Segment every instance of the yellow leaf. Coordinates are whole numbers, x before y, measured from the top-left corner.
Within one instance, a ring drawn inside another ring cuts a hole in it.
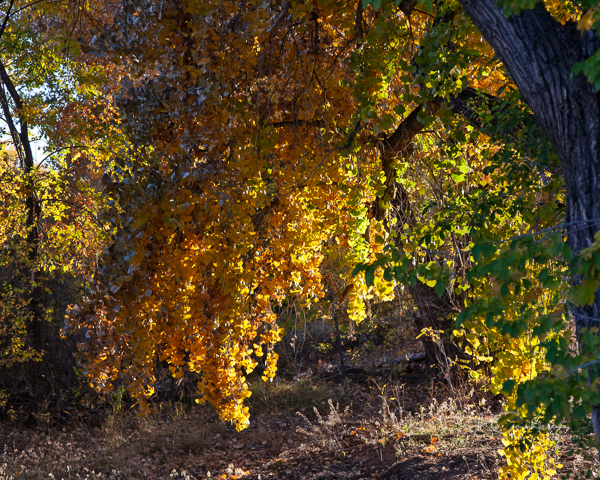
[[[578,23],[577,29],[582,31],[589,30],[592,26],[595,20],[595,14],[598,9],[597,5],[596,7],[591,8],[585,15],[584,14]]]

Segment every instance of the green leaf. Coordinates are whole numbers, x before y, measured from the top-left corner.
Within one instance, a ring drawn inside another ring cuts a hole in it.
[[[360,273],[361,272],[366,268],[365,264],[361,263],[360,263],[356,265],[352,272],[351,276],[353,277]]]
[[[547,280],[549,276],[549,272],[547,268],[544,268],[538,275],[538,280],[543,283]]]
[[[443,281],[438,280],[435,286],[435,290],[439,298],[442,298],[443,294],[445,293],[445,289],[446,287]]]
[[[481,246],[480,244],[476,244],[472,247],[471,251],[471,255],[472,255],[475,262],[479,262],[480,258],[481,258],[482,252]]]
[[[573,260],[573,250],[571,250],[571,248],[567,242],[563,243],[563,256],[567,262],[571,262],[569,261]]]
[[[369,265],[365,271],[365,280],[366,284],[370,287],[374,285],[374,280],[375,272],[377,268],[377,264],[372,264],[374,265]]]
[[[513,391],[516,385],[516,381],[513,379],[509,379],[504,382],[502,388],[502,393],[504,393],[508,395],[512,394]]]
[[[390,268],[386,268],[384,271],[383,277],[386,282],[392,282],[393,278],[394,279],[392,271]]]
[[[467,175],[454,173],[453,175],[452,173],[452,178],[456,183],[460,183],[464,181]]]

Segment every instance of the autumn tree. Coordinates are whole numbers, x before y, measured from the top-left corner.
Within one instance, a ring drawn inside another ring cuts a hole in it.
[[[425,143],[419,152],[411,143],[440,117],[455,123],[452,129],[465,130],[450,114],[477,123],[477,107],[488,110],[487,93],[456,85],[470,75],[455,76],[448,65],[437,79],[423,71],[435,67],[425,61],[440,43],[427,32],[448,33],[450,9],[442,8],[433,18],[404,2],[398,12],[384,16],[372,9],[340,7],[335,1],[305,4],[221,2],[202,6],[170,3],[125,4],[115,14],[114,23],[83,42],[85,51],[128,66],[120,101],[132,144],[130,152],[117,159],[118,168],[110,189],[123,214],[111,216],[120,231],[102,263],[96,293],[71,324],[95,333],[81,348],[99,388],[110,390],[115,382],[135,382],[129,388],[139,396],[151,391],[155,361],[168,361],[176,377],[189,370],[201,373],[200,391],[229,419],[246,424],[241,402],[248,395],[245,374],[258,365],[254,356],[279,338],[272,306],[290,295],[299,295],[306,303],[320,298],[323,288],[319,266],[332,241],[343,252],[346,280],[356,285],[349,297],[350,316],[358,320],[365,315],[364,301],[370,297],[392,298],[396,281],[368,268],[365,277],[349,278],[353,265],[377,258],[386,243],[402,244],[425,269],[409,288],[418,304],[421,326],[437,336],[444,330],[442,342],[426,341],[432,360],[447,364],[460,350],[449,337],[453,317],[461,308],[461,297],[436,278],[444,269],[442,240],[430,238],[437,247],[423,249],[415,228],[419,218],[408,197],[414,192],[395,179],[401,163],[416,155],[427,158]],[[460,63],[485,88],[494,92],[504,78],[497,65],[471,62],[469,56]],[[465,225],[457,225],[454,248],[446,254],[465,257]],[[453,161],[450,184],[464,183],[467,163]],[[451,35],[467,35],[467,44],[480,49],[480,39],[468,34],[466,24]],[[274,373],[274,357],[268,356],[265,378]],[[417,195],[429,195],[421,184]],[[396,214],[386,213],[394,202]]]
[[[126,4],[114,21],[124,33],[115,35],[111,26],[85,48],[119,59],[139,58],[129,64],[131,81],[124,88],[120,102],[127,119],[132,149],[117,161],[120,169],[109,188],[124,214],[113,217],[119,229],[114,244],[103,259],[95,295],[72,325],[89,329],[91,341],[81,346],[92,374],[101,389],[110,389],[115,382],[126,382],[137,397],[152,391],[153,371],[157,361],[168,361],[175,378],[188,371],[201,373],[199,388],[203,399],[213,402],[224,419],[235,421],[239,429],[247,425],[248,413],[242,402],[249,394],[245,375],[257,366],[257,358],[265,355],[264,379],[274,376],[276,357],[271,347],[281,336],[272,307],[289,295],[301,295],[303,303],[314,301],[322,295],[320,264],[325,240],[338,236],[343,246],[350,242],[355,254],[365,261],[368,248],[363,234],[368,221],[362,198],[372,194],[362,189],[357,162],[350,156],[359,127],[340,114],[352,108],[352,99],[339,84],[340,57],[353,37],[354,16],[328,8],[333,24],[322,33],[317,17],[303,6],[292,12],[287,4],[260,5],[216,2],[199,10],[192,6],[167,3],[140,5]],[[135,28],[139,18],[146,25],[156,15],[165,19],[146,32]],[[320,125],[335,123],[337,130],[324,135]],[[340,156],[350,157],[345,168],[338,169]],[[360,315],[360,293],[351,299]],[[336,28],[346,39],[336,44]],[[158,76],[145,68],[154,63]],[[331,89],[326,96],[319,84]],[[297,47],[304,51],[298,63]],[[342,234],[350,228],[350,239]],[[301,25],[292,26],[297,16]]]
[[[430,358],[447,367],[454,359],[492,364],[491,389],[505,393],[515,416],[505,430],[508,475],[545,474],[553,469],[539,454],[550,442],[542,434],[526,455],[518,447],[537,434],[530,421],[561,419],[571,412],[570,395],[581,412],[592,402],[593,391],[577,380],[584,367],[598,361],[585,349],[594,343],[587,320],[596,318],[596,243],[595,90],[579,69],[594,78],[596,39],[593,9],[585,13],[580,2],[502,2],[504,12],[492,2],[336,2],[199,2],[192,1],[130,2],[105,6],[109,21],[80,34],[86,62],[118,65],[118,103],[129,146],[118,152],[106,181],[115,236],[103,258],[90,296],[69,319],[72,330],[83,329],[89,338],[80,348],[88,372],[98,389],[106,392],[123,383],[140,402],[153,391],[155,365],[167,361],[174,377],[196,371],[200,398],[212,402],[223,417],[242,429],[249,420],[243,401],[249,394],[246,375],[261,363],[265,380],[274,375],[277,361],[271,349],[282,333],[276,322],[276,306],[292,296],[307,306],[323,297],[322,261],[335,251],[342,278],[353,286],[348,297],[348,314],[357,321],[365,316],[365,300],[392,298],[396,290],[409,292]],[[570,310],[575,311],[582,342],[580,356],[568,350],[566,322]],[[527,381],[537,377],[548,382],[545,387]],[[548,398],[548,384],[561,394]],[[471,17],[487,41],[474,29]]]
[[[5,140],[0,167],[0,281],[1,329],[0,366],[4,369],[2,386],[17,394],[21,394],[16,365],[25,363],[27,388],[35,400],[42,400],[50,388],[45,379],[50,363],[55,368],[66,367],[57,375],[70,376],[71,365],[63,364],[64,358],[72,358],[59,336],[65,310],[88,280],[95,266],[97,254],[110,230],[98,220],[103,198],[100,186],[107,151],[118,144],[117,129],[105,99],[100,99],[102,80],[107,71],[76,61],[77,45],[69,37],[78,22],[69,5],[59,2],[31,3],[12,1],[5,3],[0,27],[2,54],[0,61],[0,102]],[[35,156],[35,143],[41,140],[43,146]]]

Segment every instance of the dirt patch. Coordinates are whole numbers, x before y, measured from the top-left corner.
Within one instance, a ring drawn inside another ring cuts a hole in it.
[[[423,373],[413,372],[395,380],[382,366],[383,375],[347,382],[345,391],[337,379],[320,380],[317,375],[299,381],[279,379],[273,382],[253,384],[250,404],[252,415],[250,427],[240,433],[218,419],[213,411],[204,406],[165,402],[154,404],[152,414],[144,419],[137,417],[133,410],[106,413],[103,422],[86,423],[85,411],[75,420],[59,428],[40,425],[36,428],[24,428],[15,422],[0,423],[0,480],[33,479],[106,479],[110,480],[159,479],[298,479],[394,480],[399,479],[497,479],[503,460],[497,452],[502,446],[498,424],[499,403],[466,385],[450,387],[442,382],[431,381]],[[564,454],[559,461],[565,465],[558,476],[574,479],[591,465],[581,454]],[[571,447],[564,441],[560,446],[566,453]]]
[[[13,422],[0,425],[0,479],[137,479],[204,478],[302,479],[475,478],[496,478],[499,441],[490,439],[494,434],[495,416],[446,398],[432,398],[427,391],[432,386],[397,383],[381,386],[382,378],[349,384],[345,390],[336,382],[323,382],[314,378],[303,381],[279,381],[254,385],[251,406],[253,413],[251,427],[240,433],[217,419],[215,414],[205,407],[162,403],[155,405],[151,416],[142,419],[129,412],[108,414],[100,427],[92,428],[80,420],[61,428],[21,428]],[[429,396],[429,402],[415,405]]]

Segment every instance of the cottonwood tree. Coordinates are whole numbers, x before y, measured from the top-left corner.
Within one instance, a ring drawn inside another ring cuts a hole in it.
[[[501,59],[539,123],[555,146],[560,159],[566,190],[565,222],[568,234],[568,242],[575,255],[598,241],[595,236],[600,227],[600,98],[596,88],[583,73],[574,74],[575,65],[588,61],[599,51],[600,39],[596,31],[578,27],[576,21],[562,23],[549,13],[543,2],[495,2],[491,0],[476,1],[460,0],[460,4]],[[577,331],[600,326],[600,294],[597,290],[589,303],[572,307]],[[600,443],[600,405],[595,405],[592,414],[594,430]],[[595,2],[572,2],[588,9]],[[578,276],[572,280],[578,282]]]
[[[282,334],[275,321],[278,306],[293,297],[306,305],[323,297],[322,261],[338,258],[344,280],[355,285],[348,296],[350,316],[361,319],[371,298],[391,298],[396,287],[412,295],[419,324],[429,336],[428,353],[440,363],[459,356],[493,363],[492,387],[500,393],[506,379],[524,382],[549,368],[544,354],[566,338],[561,319],[566,307],[561,283],[569,255],[559,238],[514,245],[503,241],[557,230],[566,214],[571,250],[577,254],[594,245],[596,164],[591,156],[581,171],[573,167],[597,146],[592,139],[595,120],[595,92],[583,75],[571,75],[573,66],[595,54],[595,33],[576,30],[583,13],[573,3],[547,2],[508,18],[493,2],[355,2],[322,1],[306,2],[124,2],[113,9],[106,24],[82,33],[80,41],[88,55],[120,67],[118,100],[131,148],[118,154],[106,184],[113,207],[109,216],[118,233],[101,261],[94,290],[70,321],[71,329],[85,328],[89,338],[80,346],[89,374],[99,389],[108,392],[123,381],[140,401],[153,392],[156,362],[168,362],[174,377],[198,372],[200,397],[213,403],[224,418],[243,428],[249,420],[243,401],[249,394],[246,377],[261,361],[265,380],[274,375],[276,360],[270,349]],[[573,296],[594,304],[594,276],[586,276]],[[452,334],[453,322],[460,315],[474,326],[462,344]],[[597,318],[595,306],[576,307],[580,328],[584,318]],[[553,417],[556,404],[549,402],[544,414]],[[530,458],[533,470],[540,472],[539,457]],[[519,440],[507,428],[506,435],[515,446]],[[364,275],[349,275],[355,264]],[[511,405],[522,407],[511,390]],[[473,27],[472,17],[489,43]],[[579,255],[579,268],[590,262]]]
[[[335,265],[348,285],[348,313],[355,321],[365,317],[369,300],[392,298],[395,290],[412,296],[415,320],[429,338],[424,342],[430,359],[443,365],[455,358],[489,364],[491,390],[507,394],[507,407],[520,417],[504,427],[506,475],[551,474],[553,470],[543,456],[551,441],[523,421],[561,419],[596,402],[581,367],[598,361],[588,350],[595,342],[587,330],[597,318],[598,184],[596,156],[598,119],[596,92],[586,77],[573,71],[576,64],[593,80],[597,37],[593,29],[595,10],[584,12],[578,2],[387,2],[199,2],[189,1],[98,3],[105,20],[79,33],[85,61],[117,72],[113,84],[129,146],[116,154],[105,183],[111,208],[107,216],[116,233],[100,264],[93,289],[69,320],[72,330],[85,329],[88,339],[79,346],[89,376],[102,392],[124,383],[140,402],[154,390],[156,363],[167,362],[175,378],[192,371],[200,375],[199,394],[240,429],[248,424],[246,375],[261,364],[264,380],[274,376],[277,361],[271,347],[282,335],[276,320],[279,306],[293,300],[307,307],[324,296],[323,264]],[[580,356],[568,351],[564,315],[574,310],[582,347]],[[564,242],[561,227],[567,226],[568,246]],[[547,382],[543,385],[526,382],[537,377]],[[465,327],[452,332],[455,319]]]
[[[115,382],[126,381],[139,397],[152,390],[155,361],[169,361],[174,375],[181,376],[186,369],[202,373],[202,397],[214,403],[225,418],[246,424],[242,401],[248,394],[245,374],[258,365],[254,356],[279,338],[273,306],[296,294],[305,303],[323,296],[320,262],[337,248],[342,254],[347,281],[356,284],[349,296],[350,315],[357,320],[365,316],[364,301],[372,297],[391,298],[395,282],[370,269],[364,279],[347,275],[354,265],[376,257],[388,241],[415,252],[414,260],[425,269],[409,289],[416,301],[419,325],[444,338],[426,342],[432,361],[445,362],[460,350],[450,339],[452,316],[460,312],[462,299],[434,277],[443,270],[450,276],[444,257],[461,266],[460,278],[465,276],[465,225],[457,223],[453,242],[435,237],[424,250],[417,229],[423,200],[432,195],[446,201],[454,185],[466,184],[467,163],[458,153],[480,158],[476,142],[458,148],[432,192],[425,180],[415,188],[395,182],[400,163],[408,159],[428,161],[427,145],[411,145],[421,134],[448,137],[434,122],[443,118],[464,135],[464,122],[458,126],[451,113],[476,123],[490,101],[477,87],[495,92],[505,79],[489,51],[478,61],[468,56],[459,61],[474,79],[460,88],[453,67],[441,56],[433,66],[426,59],[449,41],[442,37],[465,35],[464,44],[480,50],[482,43],[465,22],[455,31],[447,9],[432,17],[404,1],[400,10],[385,17],[372,9],[320,1],[300,6],[286,2],[210,2],[197,12],[191,4],[124,2],[114,15],[114,23],[81,40],[85,51],[127,66],[120,103],[132,144],[131,151],[117,160],[118,168],[110,188],[123,214],[112,216],[120,231],[102,263],[96,292],[72,322],[73,329],[84,326],[95,340],[81,346],[99,388],[110,390]],[[274,374],[274,356],[269,356],[265,378]],[[478,166],[472,180],[485,176]],[[396,214],[386,213],[394,203]]]

